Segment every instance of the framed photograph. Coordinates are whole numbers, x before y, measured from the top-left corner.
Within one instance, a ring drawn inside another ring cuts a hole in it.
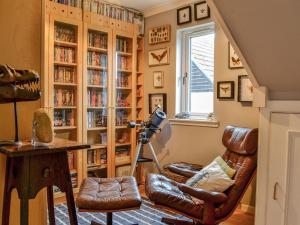
[[[164,76],[163,78],[164,73],[161,71],[155,71],[153,74],[153,86],[156,88],[163,88]]]
[[[211,17],[210,16],[210,9],[206,1],[201,1],[203,2],[196,3],[194,6],[194,14],[196,22],[197,20],[201,20],[207,18]]]
[[[242,69],[243,67],[242,63],[239,57],[236,52],[233,48],[231,44],[229,42],[228,44],[228,53],[229,51],[228,57],[229,63],[228,61],[229,65],[229,69]]]
[[[161,25],[163,26],[156,27],[149,29],[149,44],[152,45],[167,42],[169,42],[171,38],[171,32],[170,34],[171,29],[171,25]]]
[[[238,77],[238,101],[241,102],[253,102],[253,89],[254,89],[253,85],[251,81],[248,77],[247,75],[242,75]]]
[[[159,106],[160,106],[162,110],[166,113],[167,113],[167,94],[165,93],[156,93],[154,94],[149,94],[149,114],[153,114],[152,113],[158,105]]]
[[[177,25],[181,25],[183,24],[190,23],[192,20],[192,10],[191,6],[185,6],[187,7],[183,7],[179,9],[177,9]]]
[[[234,81],[219,81],[221,82],[217,82],[217,98],[220,99],[234,99]]]
[[[169,60],[170,50],[169,48],[161,48],[163,49],[150,50],[149,53],[149,66],[156,66],[165,65],[169,64]]]

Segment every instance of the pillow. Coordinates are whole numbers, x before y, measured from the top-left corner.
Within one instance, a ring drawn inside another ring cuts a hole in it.
[[[223,192],[225,191],[234,184],[234,180],[231,179],[223,170],[219,164],[215,161],[213,161],[213,162],[204,168],[187,181],[186,184],[192,187],[202,189],[209,191],[219,192]]]
[[[231,168],[223,159],[221,156],[219,156],[213,161],[216,161],[227,175],[231,178],[233,178],[236,172],[236,170]]]

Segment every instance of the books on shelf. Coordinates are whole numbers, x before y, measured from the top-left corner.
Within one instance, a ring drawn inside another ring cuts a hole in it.
[[[107,71],[103,70],[95,70],[89,69],[88,72],[88,85],[96,85],[106,87],[107,85]]]
[[[55,40],[58,41],[74,43],[76,42],[76,36],[75,29],[71,27],[62,25],[55,24]]]
[[[116,43],[116,50],[119,52],[129,53],[129,40],[122,38],[117,38]]]
[[[63,83],[75,83],[75,70],[74,68],[59,66],[55,66],[54,73],[54,82]]]
[[[125,88],[129,87],[129,79],[128,74],[120,72],[117,73],[117,78],[116,83],[117,87],[125,87]]]
[[[126,144],[130,143],[130,130],[128,129],[120,129],[122,130],[117,130],[115,135],[115,139],[117,144]],[[131,146],[123,147],[124,148],[122,149],[127,148]],[[119,147],[117,147],[121,149],[123,148]]]
[[[98,166],[102,165],[107,164],[107,150],[105,149],[94,149],[92,150],[88,150],[87,153],[87,162],[88,166],[94,166],[98,165]]]
[[[117,61],[118,65],[118,69],[121,70],[128,70],[129,66],[129,61],[127,57],[125,56],[118,56],[117,60],[119,61]]]
[[[75,49],[73,48],[67,47],[55,46],[54,51],[54,60],[55,62],[70,63],[75,63]]]
[[[128,93],[125,93],[121,91],[117,91],[116,99],[116,103],[117,107],[130,107],[131,105],[127,98],[128,97]]]
[[[107,127],[107,114],[105,110],[94,110],[92,111],[88,111],[87,114],[87,122],[88,128],[106,127]]]
[[[94,89],[88,89],[87,98],[88,96],[88,106],[91,107],[106,107],[107,105],[107,92],[103,90],[103,91],[98,90]]]
[[[130,162],[130,146],[126,146],[124,147],[117,147],[116,149],[115,160],[116,164],[119,164],[126,163]]]
[[[91,66],[107,67],[107,55],[102,53],[91,51],[88,52],[87,61],[88,65]]]
[[[67,89],[63,89],[57,88],[59,89],[55,89],[54,98],[54,106],[56,107],[73,106],[75,105],[75,91],[73,90]]]
[[[54,126],[57,127],[74,126],[75,124],[74,114],[74,110],[70,109],[55,109],[54,112]]]
[[[120,109],[116,111],[116,126],[127,126],[128,120],[129,122],[128,116],[128,112],[125,110]]]
[[[56,3],[64,4],[70,6],[80,8],[82,8],[82,4],[83,0],[50,0]]]
[[[88,46],[91,47],[106,49],[107,49],[108,42],[107,37],[107,35],[106,34],[102,34],[97,32],[91,32],[91,30],[88,34]]]

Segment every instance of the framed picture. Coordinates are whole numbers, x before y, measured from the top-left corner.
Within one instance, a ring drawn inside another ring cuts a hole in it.
[[[229,42],[228,44],[228,49],[229,55],[228,53],[229,67],[231,69],[242,69],[243,67],[242,63],[239,57],[236,52],[233,48],[231,44]]]
[[[156,27],[149,29],[149,44],[154,45],[152,44],[157,44],[167,42],[169,42],[171,38],[171,32],[170,34],[171,29],[171,26],[169,25],[161,25],[163,26]]]
[[[156,93],[154,94],[149,94],[149,114],[153,114],[151,113],[157,108],[155,107],[160,106],[162,110],[166,113],[167,113],[167,94],[165,93]]]
[[[177,9],[177,25],[180,25],[188,23],[192,21],[192,11],[191,6],[185,6],[187,7],[183,7],[179,9]]]
[[[162,88],[163,86],[164,78],[163,80],[164,76],[163,78],[164,73],[161,71],[155,71],[153,74],[153,86],[156,88]]]
[[[211,17],[210,16],[210,9],[206,1],[201,1],[203,2],[196,3],[194,6],[194,12],[195,20],[201,20],[207,18]]]
[[[217,82],[217,98],[220,99],[234,99],[234,81],[219,81],[221,82]]]
[[[156,66],[165,65],[169,64],[169,55],[170,49],[168,48],[161,48],[163,49],[150,50],[149,53],[149,66]]]
[[[238,101],[241,102],[252,102],[253,100],[253,89],[254,89],[253,85],[251,81],[248,77],[247,75],[242,75],[238,77]]]

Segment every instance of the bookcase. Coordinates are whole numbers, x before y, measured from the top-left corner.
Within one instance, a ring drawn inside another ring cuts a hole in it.
[[[105,177],[111,177],[128,174],[132,159],[135,153],[137,133],[136,129],[127,128],[127,122],[133,120],[144,120],[143,73],[143,52],[144,46],[143,37],[139,36],[140,26],[136,24],[105,16],[90,10],[82,10],[80,1],[51,1],[45,0],[43,4],[43,19],[44,23],[43,34],[43,78],[42,82],[43,98],[43,106],[47,108],[53,120],[55,136],[76,141],[90,144],[91,148],[86,150],[69,154],[69,165],[72,176],[73,186],[76,192],[83,178],[88,176]],[[60,197],[59,190],[55,189],[57,192],[56,197]]]

